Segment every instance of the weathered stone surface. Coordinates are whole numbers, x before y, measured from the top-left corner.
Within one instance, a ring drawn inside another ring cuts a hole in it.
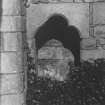
[[[1,53],[1,71],[0,72],[3,73],[12,73],[21,72],[23,69],[22,64],[23,66],[22,62],[23,64],[22,59],[22,53],[16,52],[9,52],[11,53],[7,52],[8,53],[4,52],[6,53]]]
[[[23,92],[22,94],[10,95],[1,95],[0,98],[0,105],[25,105],[25,101],[24,96],[25,96]]]
[[[67,3],[72,2],[73,2],[73,0],[58,0],[61,2],[69,2]]]
[[[97,47],[101,47],[104,51],[105,49],[105,38],[100,38],[98,39],[97,40]]]
[[[105,3],[95,3],[93,6],[93,23],[96,24],[105,24],[105,14],[103,13],[105,10]]]
[[[96,39],[98,40],[100,45],[105,45],[105,38],[98,38],[100,39]]]
[[[75,0],[75,2],[87,2],[84,0]]]
[[[39,26],[43,24],[48,18],[50,16],[53,14],[57,13],[60,14],[64,15],[68,20],[70,25],[75,25],[73,26],[77,27],[81,34],[81,37],[85,38],[89,37],[89,4],[87,3],[60,3],[54,4],[56,3],[52,4],[54,3],[50,4],[42,4],[36,5],[32,4],[30,8],[27,9],[27,37],[32,39],[35,34],[35,30],[37,30]]]
[[[96,39],[92,38],[85,38],[87,39],[82,39],[81,44],[81,49],[86,50],[92,50],[96,49]]]
[[[24,11],[23,7],[24,9],[23,3],[22,5],[23,0],[0,0],[0,32],[1,32],[0,35],[1,35],[2,31],[3,32],[6,32],[4,36],[3,34],[2,40],[1,37],[1,36],[0,37],[0,46],[1,48],[1,44],[2,44],[2,50],[0,53],[0,105],[21,105],[25,104],[25,95],[19,93],[23,91],[23,76],[20,74],[18,73],[21,72],[23,70],[22,65],[22,54],[18,54],[21,52],[14,52],[14,53],[11,51],[16,51],[17,47],[18,47],[17,42],[19,40],[18,38],[22,39],[19,36],[8,33],[9,32],[17,32],[24,31],[25,29],[25,17],[21,17],[20,15],[23,15],[25,11]],[[16,74],[14,73],[19,72]],[[16,38],[17,36],[17,40]],[[20,48],[20,45],[19,46]]]
[[[96,26],[94,29],[94,35],[97,37],[104,37],[105,39],[105,26]]]
[[[23,0],[2,0],[2,15],[24,15],[25,13],[25,8],[23,4]]]
[[[70,69],[70,66],[68,65],[68,61],[64,60],[60,60],[58,61],[43,61],[39,62],[38,69],[38,76],[45,76],[49,77],[53,79],[56,79],[60,81],[63,81],[66,77]]]
[[[95,2],[105,2],[105,0],[92,0]]]
[[[73,0],[32,0],[32,3],[38,3],[39,2],[43,3],[47,3],[50,2],[48,3],[53,2],[73,2]],[[103,1],[105,0],[75,0],[75,2],[95,2],[100,1],[98,2]]]
[[[36,48],[35,39],[34,38],[32,39],[27,39],[27,44],[29,45],[27,45],[29,49],[30,53],[30,56],[34,58],[36,55]]]
[[[47,46],[63,46],[63,45],[60,41],[53,39],[49,41],[44,45]]]
[[[2,41],[1,36],[1,32],[0,35],[0,51],[1,51],[3,44],[2,46],[1,39]]]
[[[10,94],[15,93],[13,94],[17,93],[21,93],[23,90],[23,79],[22,81],[23,77],[22,76],[24,75],[20,74],[8,74],[6,75],[1,75],[1,81],[0,88],[1,86],[0,90],[0,94]]]
[[[104,0],[75,0],[75,2],[102,2],[103,1],[104,3]]]
[[[82,50],[81,53],[81,59],[83,60],[94,59],[101,58],[105,58],[105,50],[102,49],[104,48],[100,48],[96,50]]]
[[[48,0],[31,0],[32,5],[33,4],[44,3],[48,3],[50,1]]]
[[[102,45],[103,50],[105,50],[105,45]]]
[[[19,16],[2,16],[1,27],[0,26],[0,31],[6,32],[11,31],[9,32],[16,31],[14,32],[19,31],[25,31],[25,17]]]
[[[44,47],[40,49],[38,53],[38,58],[41,59],[66,59],[72,61],[74,61],[74,57],[72,53],[70,53],[72,52],[67,49],[62,47]]]
[[[47,47],[45,46],[41,48],[38,53],[39,62],[38,69],[38,75],[41,76],[46,76],[50,77],[54,79],[54,78],[60,81],[62,81],[66,78],[66,74],[67,74],[69,70],[68,63],[70,62],[74,63],[74,57],[72,53],[67,49],[62,46],[62,47]],[[54,45],[53,44],[54,40],[50,41],[48,43],[49,46],[53,45],[52,46]],[[58,43],[54,44],[57,45],[57,44]]]
[[[55,2],[59,3],[62,2],[73,2],[73,0],[31,0],[32,3],[50,3]]]
[[[2,40],[1,41],[1,46],[2,44],[1,48],[3,48],[0,50],[5,51],[21,51],[22,49],[22,45],[23,47],[22,42],[22,33],[18,32],[16,33],[1,33]]]

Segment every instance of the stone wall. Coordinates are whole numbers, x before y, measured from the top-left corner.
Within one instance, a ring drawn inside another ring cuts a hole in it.
[[[25,9],[23,4],[23,0],[0,0],[0,105],[24,105],[25,103],[25,84],[24,79],[25,75],[24,68],[24,62],[23,55],[24,51],[23,47],[23,40],[25,37],[25,30],[26,32],[25,26]]]
[[[81,34],[82,41],[81,42],[81,59],[86,60],[91,58],[93,59],[102,58],[104,57],[105,59],[105,14],[103,13],[105,10],[105,1],[103,0],[31,0],[31,4],[32,3],[28,9],[27,10],[27,35],[29,44],[32,49],[31,45],[33,37],[35,34],[35,32],[39,26],[43,24],[48,18],[50,16],[55,13],[60,13],[64,15],[68,18],[70,26],[71,25],[73,25],[78,28]],[[38,3],[40,4],[37,4]]]
[[[27,36],[29,45],[31,52],[32,57],[36,56],[35,51],[35,43],[34,36],[36,31],[52,14],[57,13],[65,15],[69,21],[70,26],[71,25],[73,25],[77,28],[78,28],[81,34],[82,41],[81,42],[81,61],[82,59],[84,60],[101,58],[105,58],[105,13],[104,15],[105,7],[105,0],[30,0],[32,4],[31,4],[29,8],[27,8]],[[47,70],[47,74],[49,73],[50,78],[53,74],[57,75],[55,77],[56,79],[61,81],[65,79],[65,75],[68,73],[70,66],[68,65],[68,61],[72,60],[73,63],[74,59],[70,51],[69,51],[62,46],[62,43],[59,42],[55,40],[51,40],[41,48],[38,52],[38,62],[35,62],[36,65],[38,65],[38,72],[39,76],[45,76]],[[32,101],[36,99],[30,99],[30,100],[33,104],[35,101]],[[30,70],[29,72],[33,73],[31,72],[34,72]],[[35,89],[36,88],[32,89],[35,90]],[[33,76],[32,79],[34,78]],[[32,82],[31,80],[30,83]]]

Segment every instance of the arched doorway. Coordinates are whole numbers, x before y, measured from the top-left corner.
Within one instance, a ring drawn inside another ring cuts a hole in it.
[[[57,40],[61,42],[65,48],[69,49],[73,54],[75,59],[75,64],[76,66],[80,65],[80,34],[77,28],[73,26],[69,26],[68,23],[68,21],[65,16],[64,16],[60,14],[55,14],[50,17],[48,19],[37,31],[35,35],[36,43],[36,49],[38,50],[42,47],[43,47],[46,42],[52,39],[53,39]]]
[[[32,99],[36,101],[33,103],[37,103],[37,99],[40,100],[40,97],[39,99],[37,98],[37,94],[32,91],[38,91],[37,84],[38,83],[43,82],[43,79],[41,82],[41,78],[47,78],[52,80],[56,80],[61,82],[66,80],[67,79],[67,75],[70,70],[70,64],[74,64],[74,62],[75,60],[75,64],[78,66],[80,62],[80,38],[79,34],[80,34],[77,28],[73,26],[69,26],[68,23],[68,21],[65,16],[64,16],[60,14],[55,14],[48,17],[48,18],[44,24],[43,24],[38,28],[34,38],[35,38],[36,51],[35,66],[34,70],[30,70],[30,74],[28,74],[28,80],[27,99],[27,104],[32,104],[32,100]],[[36,78],[35,72],[36,73],[38,78]],[[44,85],[45,85],[45,83],[41,83]]]

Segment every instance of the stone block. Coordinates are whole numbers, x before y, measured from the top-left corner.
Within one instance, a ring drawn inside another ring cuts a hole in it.
[[[35,0],[31,0],[32,3],[39,3],[39,2],[43,3],[47,3],[50,2],[48,3],[53,2],[73,2],[73,0]],[[104,0],[74,0],[76,2],[102,2],[103,1],[104,3]]]
[[[36,5],[32,4],[30,8],[27,9],[27,37],[32,39],[35,34],[35,32],[38,28],[40,26],[47,20],[48,20],[49,17],[54,14],[61,14],[63,15],[68,19],[69,25],[73,25],[74,26],[80,31],[81,35],[81,37],[86,38],[90,37],[89,36],[89,3],[54,3],[50,4],[42,4]]]
[[[22,94],[8,95],[1,95],[0,98],[0,105],[25,105],[25,97],[24,99],[25,95],[23,93]]]
[[[102,45],[103,50],[105,50],[105,45]]]
[[[84,38],[86,39],[82,39],[81,44],[81,49],[86,50],[92,50],[96,49],[96,39],[94,38]]]
[[[105,0],[93,0],[96,2],[105,2]]]
[[[97,45],[98,49],[99,47],[103,49],[104,51],[105,49],[105,38],[100,38],[98,39],[97,40]]]
[[[65,48],[61,47],[45,47],[41,48],[38,52],[38,59],[54,59],[52,60],[57,59],[64,59],[74,61],[74,57],[72,53],[72,52]]]
[[[105,3],[97,3],[93,4],[93,24],[105,24],[105,13],[104,15],[105,7]]]
[[[2,46],[1,40],[2,42],[1,36],[1,32],[0,35],[0,51],[1,51],[3,44]]]
[[[73,0],[31,0],[32,3],[47,3],[58,2],[58,3],[63,2],[73,2]]]
[[[23,64],[22,59],[22,53],[18,52],[6,52],[8,53],[5,52],[3,53],[1,53],[1,71],[0,72],[3,73],[18,73],[23,71],[23,65],[22,62]]]
[[[104,0],[75,0],[75,2],[104,2]]]
[[[47,2],[48,4],[49,0],[31,0],[32,5],[33,4],[43,2],[41,3],[46,3]]]
[[[16,33],[1,33],[2,35],[1,34],[2,40],[1,41],[2,45],[1,43],[2,46],[1,47],[2,49],[0,50],[5,51],[22,51],[22,45],[23,47],[22,42],[22,33],[18,32]]]
[[[75,2],[86,2],[86,0],[75,0]],[[91,0],[89,0],[89,1],[90,1]]]
[[[84,60],[92,59],[105,58],[105,50],[102,49],[104,48],[100,48],[96,50],[81,50],[81,59]]]
[[[72,0],[58,0],[61,2],[69,2],[67,3],[71,2],[70,3],[74,1]]]
[[[21,31],[25,31],[25,17],[21,16],[2,16],[2,18],[0,30],[2,32],[15,32],[18,31],[16,32]]]
[[[1,79],[0,90],[0,94],[2,95],[5,94],[3,95],[8,94],[12,94],[21,93],[23,90],[23,74],[4,74],[6,75],[1,75]]]
[[[105,38],[105,25],[103,26],[96,26],[94,29],[94,36],[98,38],[101,37]]]
[[[25,9],[23,0],[2,0],[2,15],[25,15]]]
[[[100,39],[96,39],[98,40],[100,45],[105,45],[105,38],[98,38]]]
[[[105,0],[93,0],[93,2],[105,2]]]
[[[47,46],[55,46],[58,47],[56,46],[60,47],[64,45],[59,41],[54,39],[53,39],[49,41],[44,45]]]
[[[68,74],[70,67],[68,64],[68,61],[64,60],[50,61],[52,60],[48,61],[40,61],[38,67],[38,76],[48,77],[59,80],[59,81],[63,81],[66,77],[67,73]]]

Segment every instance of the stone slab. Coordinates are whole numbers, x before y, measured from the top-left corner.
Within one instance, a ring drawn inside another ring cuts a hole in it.
[[[94,29],[94,36],[98,38],[101,37],[105,38],[105,25],[101,26],[96,26]]]
[[[73,0],[31,0],[31,3],[49,3],[56,2],[54,3],[58,2],[56,3],[65,2],[73,2]]]
[[[58,47],[62,47],[63,45],[60,41],[53,39],[51,40],[50,40],[44,45],[47,46],[53,46]]]
[[[105,2],[105,0],[93,0],[93,2]]]
[[[1,38],[2,36],[1,43],[2,46],[1,47],[2,49],[0,50],[5,51],[22,51],[22,45],[23,47],[22,42],[22,33],[20,32],[15,33],[17,32],[13,33],[1,33]]]
[[[2,15],[25,15],[25,9],[23,0],[2,0]]]
[[[105,50],[105,45],[102,45],[103,50]]]
[[[96,39],[94,38],[84,38],[83,40],[82,38],[81,45],[81,49],[84,50],[92,50],[96,49]]]
[[[21,53],[17,52],[3,52],[5,53],[1,53],[1,69],[0,73],[18,73],[23,71],[23,65],[22,62],[23,64],[22,59],[22,53],[20,52]]]
[[[54,4],[56,3],[52,4],[54,3],[50,4],[37,4],[39,5],[32,4],[30,8],[27,9],[27,37],[29,38],[33,38],[35,34],[35,33],[39,26],[40,26],[52,15],[56,13],[64,15],[68,20],[69,21],[69,25],[73,25],[80,31],[81,35],[81,37],[85,38],[89,37],[89,4],[87,3],[60,3]]]
[[[1,21],[2,19],[1,24],[0,31],[3,32],[12,32],[21,31],[25,31],[25,17],[21,16],[2,16],[2,17]]]
[[[45,47],[41,48],[38,52],[38,59],[54,59],[52,60],[57,59],[64,59],[74,61],[74,57],[72,53],[72,52],[65,48],[61,47]]]
[[[31,0],[31,3],[40,3],[38,2],[42,3],[46,3],[57,2],[57,3],[64,2],[74,2],[72,1],[77,2],[102,2],[103,1],[104,3],[104,0]]]
[[[0,98],[0,102],[1,100],[0,105],[25,105],[25,96],[23,92],[22,94],[8,95],[1,95]]]
[[[105,38],[98,38],[100,39],[96,39],[98,40],[100,45],[105,45]]]
[[[49,76],[51,78],[56,79],[60,81],[63,81],[66,77],[66,76],[69,71],[70,66],[68,64],[69,62],[65,60],[60,60],[56,61],[40,61],[38,67],[38,76],[40,76],[44,77]]]
[[[12,94],[21,93],[23,90],[23,77],[22,76],[24,75],[20,74],[8,74],[4,75],[1,75],[1,79],[0,90],[0,94],[2,95],[5,94],[3,95],[8,94]]]
[[[69,2],[67,3],[71,2],[70,3],[74,1],[72,0],[58,0],[59,3],[59,1],[62,2]]]
[[[1,51],[3,44],[2,46],[1,40],[2,42],[1,36],[1,32],[0,35],[0,51]]]
[[[81,50],[81,59],[83,60],[94,59],[101,58],[105,58],[105,50],[102,49],[104,48],[100,48],[96,50]]]
[[[101,47],[104,51],[105,49],[105,38],[97,38],[97,47]]]
[[[104,14],[105,10],[105,3],[94,3],[93,8],[93,24],[105,24],[105,12]]]
[[[105,0],[75,0],[75,2],[104,2]]]

